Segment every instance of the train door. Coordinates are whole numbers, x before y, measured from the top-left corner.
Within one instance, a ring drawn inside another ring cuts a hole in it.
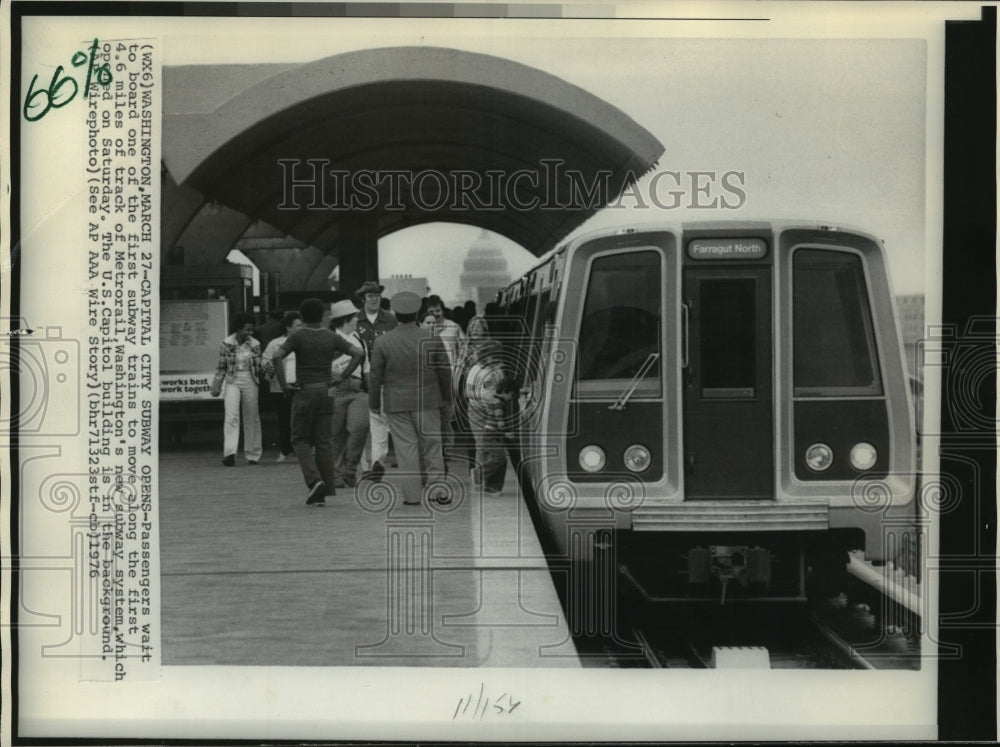
[[[683,357],[685,500],[716,499],[774,499],[773,436],[771,266],[736,265],[713,259],[700,264],[688,264],[684,272],[682,291],[687,338]]]

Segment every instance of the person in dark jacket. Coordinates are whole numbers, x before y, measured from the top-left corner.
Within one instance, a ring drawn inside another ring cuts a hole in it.
[[[430,330],[417,326],[417,315],[421,303],[418,295],[402,291],[391,298],[391,305],[399,321],[399,326],[374,340],[371,356],[369,407],[372,412],[384,414],[389,423],[398,462],[403,475],[404,503],[416,504],[421,502],[421,460],[425,467],[430,500],[448,504],[451,498],[441,484],[445,474],[441,435],[442,406],[449,416],[452,399],[451,369],[444,346]]]
[[[515,379],[505,372],[502,360],[502,347],[496,341],[486,341],[480,347],[465,374],[464,383],[470,428],[474,436],[476,448],[476,474],[473,481],[480,483],[485,495],[500,495],[505,482],[507,461],[507,443],[512,437],[512,425],[513,401],[519,390]]]

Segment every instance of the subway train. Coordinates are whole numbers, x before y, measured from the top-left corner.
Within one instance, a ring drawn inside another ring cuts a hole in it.
[[[615,589],[625,585],[654,600],[806,600],[813,591],[831,591],[844,580],[849,551],[860,550],[876,565],[911,550],[917,489],[913,406],[884,248],[878,239],[855,229],[795,222],[721,222],[608,229],[576,238],[545,255],[531,271],[499,292],[500,323],[496,326],[508,364],[522,384],[512,450],[522,490],[550,559],[569,573],[572,604],[591,622],[613,612]]]

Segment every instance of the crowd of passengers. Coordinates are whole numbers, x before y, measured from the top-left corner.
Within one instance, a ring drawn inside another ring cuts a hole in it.
[[[296,311],[271,313],[259,326],[251,314],[236,315],[230,335],[222,342],[211,394],[224,397],[223,466],[235,467],[241,428],[245,463],[256,466],[264,457],[261,409],[273,411],[277,425],[276,438],[267,439],[277,451],[274,463],[298,462],[305,483],[307,506],[323,506],[338,488],[354,488],[363,480],[386,480],[387,469],[393,469],[405,503],[449,503],[453,497],[443,477],[450,471],[465,470],[484,495],[501,496],[507,471],[507,454],[519,385],[505,361],[504,347],[496,337],[501,322],[496,304],[487,304],[482,314],[471,301],[449,310],[436,294],[422,298],[407,291],[383,298],[384,286],[368,280],[350,297],[327,304],[313,297],[304,301]]]

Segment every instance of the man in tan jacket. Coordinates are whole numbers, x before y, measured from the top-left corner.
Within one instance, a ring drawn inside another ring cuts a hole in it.
[[[414,293],[400,292],[389,301],[399,323],[396,328],[376,338],[371,352],[370,412],[384,414],[388,421],[403,482],[404,503],[420,504],[421,488],[421,457],[426,470],[427,485],[431,488],[430,499],[445,504],[451,500],[446,490],[433,486],[444,478],[445,471],[441,437],[442,430],[441,413],[443,407],[449,416],[452,405],[451,367],[444,345],[431,331],[416,325],[421,299]]]

